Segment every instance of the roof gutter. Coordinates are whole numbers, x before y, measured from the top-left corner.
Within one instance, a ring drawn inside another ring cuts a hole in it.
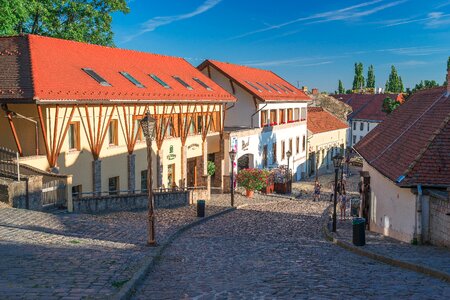
[[[113,104],[121,103],[134,104],[152,104],[175,103],[193,103],[197,104],[212,103],[218,104],[229,103],[235,103],[236,101],[235,99],[231,100],[227,99],[228,100],[192,100],[194,99],[188,100],[123,100],[119,99],[103,100],[76,100],[72,99],[66,100],[36,100],[36,104],[58,104],[60,105],[65,103],[70,104]]]

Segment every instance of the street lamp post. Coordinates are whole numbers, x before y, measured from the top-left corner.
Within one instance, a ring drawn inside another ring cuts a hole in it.
[[[148,110],[146,116],[140,121],[140,125],[143,133],[146,139],[147,149],[147,161],[148,165],[147,170],[147,180],[148,202],[148,227],[148,239],[147,244],[150,246],[155,246],[157,245],[155,237],[155,226],[154,205],[152,185],[152,159],[151,155],[152,149],[152,141],[154,138],[154,132],[156,120],[150,116],[150,112]]]
[[[231,162],[231,172],[230,176],[231,178],[230,183],[231,189],[230,193],[231,195],[231,207],[234,207],[234,163],[236,156],[236,152],[233,148],[229,153],[229,155]]]
[[[292,154],[292,153],[289,149],[286,153],[288,165],[287,163],[287,173],[288,179],[290,179],[288,190],[290,194],[292,191],[292,179],[290,172],[289,164],[290,158]]]
[[[343,159],[343,157],[342,156],[338,154],[333,157],[333,163],[335,170],[335,181],[334,196],[333,213],[333,217],[332,232],[336,232],[336,221],[337,215],[336,216],[337,197],[337,186],[339,169],[340,169]]]

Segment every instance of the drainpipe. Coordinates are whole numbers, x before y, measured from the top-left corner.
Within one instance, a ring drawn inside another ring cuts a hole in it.
[[[414,237],[418,244],[422,244],[422,205],[423,197],[422,186],[418,184],[417,189],[418,193],[416,197],[416,224]]]
[[[253,121],[253,117],[259,112],[267,106],[267,102],[266,104],[254,113],[251,115],[251,127],[253,130],[254,126]]]

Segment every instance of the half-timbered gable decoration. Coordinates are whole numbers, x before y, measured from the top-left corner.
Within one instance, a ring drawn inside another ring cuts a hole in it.
[[[156,134],[152,149],[157,161],[158,187],[195,181],[189,180],[187,169],[188,160],[193,161],[199,174],[206,174],[205,164],[207,155],[218,151],[219,146],[200,147],[210,141],[219,141],[213,137],[223,134],[223,106],[229,102],[235,102],[235,98],[182,58],[172,57],[33,35],[22,35],[13,37],[0,37],[0,69],[6,70],[0,78],[0,103],[5,118],[0,118],[0,130],[6,134],[0,141],[0,146],[18,150],[21,156],[27,157],[26,163],[38,168],[73,175],[73,184],[82,187],[83,192],[101,194],[113,178],[119,185],[118,190],[132,192],[141,189],[141,175],[146,168],[146,145],[138,122],[148,111],[156,120]],[[115,180],[116,177],[125,177],[121,180]]]

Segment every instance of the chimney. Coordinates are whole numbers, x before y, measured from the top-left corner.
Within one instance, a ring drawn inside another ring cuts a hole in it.
[[[312,91],[312,95],[318,95],[319,94],[319,90],[317,88],[313,88]]]
[[[306,86],[302,86],[302,91],[306,93],[308,92],[308,87]]]

